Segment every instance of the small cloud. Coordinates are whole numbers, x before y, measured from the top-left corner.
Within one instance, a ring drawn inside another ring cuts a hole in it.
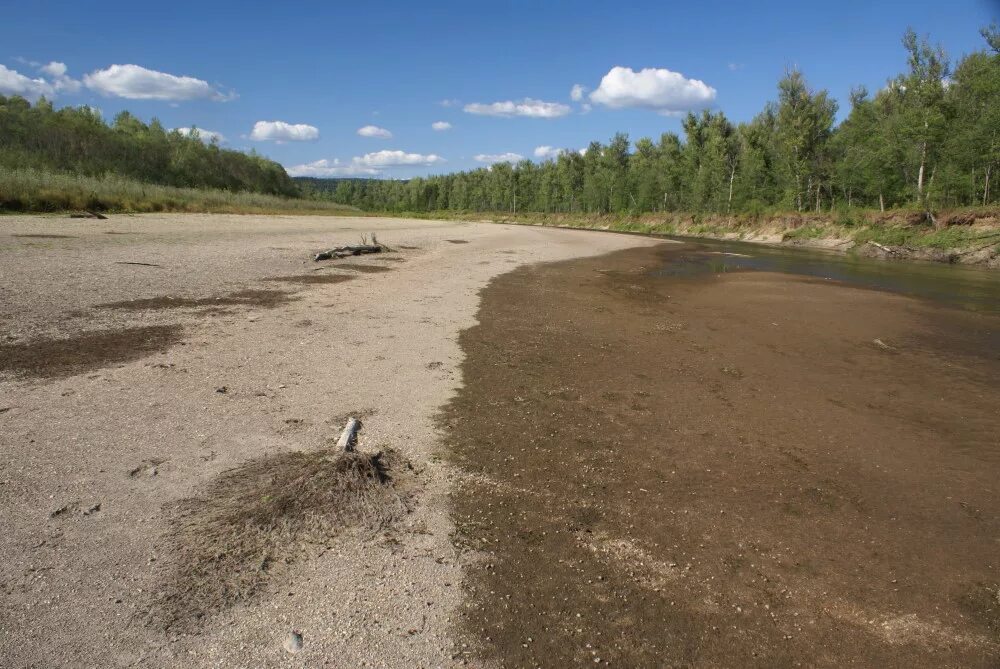
[[[437,121],[431,124],[432,129],[439,132],[450,130],[453,127],[451,123],[444,121]]]
[[[39,70],[43,73],[49,75],[53,80],[52,84],[56,91],[73,93],[77,92],[83,87],[80,81],[73,79],[67,75],[68,68],[64,63],[53,61],[47,64],[39,66]]]
[[[379,174],[379,170],[355,165],[342,165],[338,159],[330,160],[323,159],[309,163],[286,167],[286,172],[292,177],[303,176],[326,178],[340,176],[371,176]]]
[[[67,67],[64,63],[53,61],[45,65],[39,67],[40,71],[53,77],[61,77],[66,76]]]
[[[528,98],[518,101],[502,101],[491,103],[473,103],[465,105],[464,111],[471,114],[504,117],[512,117],[517,116],[539,118],[556,118],[568,115],[571,111],[569,106],[561,103],[549,102]]]
[[[542,145],[535,148],[533,153],[535,157],[545,160],[548,159],[554,159],[564,153],[568,153],[567,149],[561,149],[546,145]]]
[[[359,136],[373,138],[387,139],[392,138],[392,134],[389,130],[373,125],[367,125],[360,128],[356,131]]]
[[[145,68],[134,64],[120,65],[116,64],[102,70],[98,70],[84,76],[83,82],[88,88],[106,96],[113,96],[129,99],[179,101],[202,99],[217,101],[226,101],[236,98],[234,93],[225,94],[217,90],[206,81],[187,76],[178,76]]]
[[[378,152],[368,153],[363,156],[353,158],[352,164],[362,167],[373,168],[385,168],[407,166],[429,166],[445,161],[442,157],[435,154],[408,153],[400,150],[383,150]]]
[[[572,101],[578,102],[582,101],[585,94],[588,89],[580,84],[575,84],[572,88],[570,93],[570,97]]]
[[[490,164],[507,162],[508,163],[515,163],[523,160],[523,156],[519,154],[511,152],[500,154],[479,154],[474,156],[474,160],[478,162]]]
[[[313,141],[319,138],[319,132],[316,127],[305,124],[290,124],[283,121],[257,121],[250,135],[250,139],[257,141]]]
[[[461,105],[461,101],[457,99],[446,99],[439,101],[439,105],[446,108],[456,107]]]
[[[222,143],[227,140],[221,133],[192,126],[193,127],[186,127],[176,128],[172,130],[184,136],[195,136],[208,145],[213,142]]]
[[[0,64],[0,94],[7,95],[17,95],[33,101],[43,96],[52,98],[56,92],[54,86],[42,78],[32,79]]]
[[[638,71],[618,66],[613,68],[603,77],[599,87],[589,95],[592,102],[616,109],[627,108],[639,108],[652,110],[665,115],[672,115],[710,106],[715,100],[717,91],[700,80],[686,78],[681,74],[665,69],[646,68]]]
[[[730,71],[736,71],[744,69],[745,65],[744,63],[729,62],[727,66]]]

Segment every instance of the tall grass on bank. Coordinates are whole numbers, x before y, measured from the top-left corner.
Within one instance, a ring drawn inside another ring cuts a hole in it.
[[[335,203],[254,193],[207,189],[183,188],[145,183],[111,174],[100,177],[90,177],[28,169],[15,169],[0,167],[0,213],[77,211],[82,210],[137,213],[160,212],[259,214],[360,214],[356,208]]]

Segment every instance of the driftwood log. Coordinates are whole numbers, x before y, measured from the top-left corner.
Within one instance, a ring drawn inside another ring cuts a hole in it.
[[[318,253],[314,256],[314,261],[318,261],[336,258],[340,258],[365,254],[381,253],[385,248],[380,244],[371,245],[365,244],[363,245],[358,245],[338,247]]]
[[[107,216],[106,216],[98,212],[87,210],[82,213],[75,213],[70,215],[71,218],[90,218],[102,220],[107,220]]]
[[[353,451],[356,440],[357,432],[360,427],[360,422],[356,417],[350,417],[337,442],[337,448],[347,452]]]

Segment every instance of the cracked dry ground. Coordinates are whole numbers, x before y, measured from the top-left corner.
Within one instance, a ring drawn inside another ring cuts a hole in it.
[[[1000,525],[997,496],[1000,491],[1000,324],[997,317],[958,311],[889,294],[775,274],[743,273],[684,280],[649,277],[647,270],[668,261],[670,247],[624,251],[598,258],[524,267],[497,278],[483,291],[478,325],[462,333],[464,387],[439,417],[455,461],[467,473],[453,500],[460,539],[483,556],[469,571],[462,625],[478,641],[481,657],[510,667],[602,665],[625,667],[703,666],[764,667],[802,666],[995,667],[1000,663]]]

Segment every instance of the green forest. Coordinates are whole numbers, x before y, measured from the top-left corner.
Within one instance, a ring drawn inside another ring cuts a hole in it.
[[[214,189],[275,195],[289,197],[299,195],[299,190],[281,165],[258,155],[223,149],[215,143],[206,143],[194,132],[187,134],[167,130],[155,119],[146,125],[127,111],[119,113],[111,124],[106,123],[98,112],[88,107],[65,107],[57,110],[44,97],[33,105],[23,98],[0,96],[0,170],[44,174],[55,173],[97,178],[113,175],[144,183],[183,188]],[[16,203],[5,201],[6,208],[16,208]]]
[[[980,31],[987,45],[952,64],[943,50],[909,30],[902,39],[909,67],[874,93],[858,87],[850,96],[850,109],[841,123],[836,125],[838,105],[828,91],[812,89],[801,71],[789,71],[778,83],[776,97],[751,122],[734,124],[720,110],[688,114],[682,123],[683,135],[664,133],[659,139],[641,138],[632,147],[628,135],[618,134],[606,144],[593,141],[585,151],[565,151],[556,159],[537,164],[528,160],[464,172],[405,181],[345,179],[322,185],[314,181],[306,187],[340,203],[377,211],[485,211],[610,214],[634,214],[652,212],[761,213],[771,211],[830,211],[845,207],[880,209],[911,208],[923,211],[997,204],[996,170],[1000,162],[1000,29],[995,25]]]

